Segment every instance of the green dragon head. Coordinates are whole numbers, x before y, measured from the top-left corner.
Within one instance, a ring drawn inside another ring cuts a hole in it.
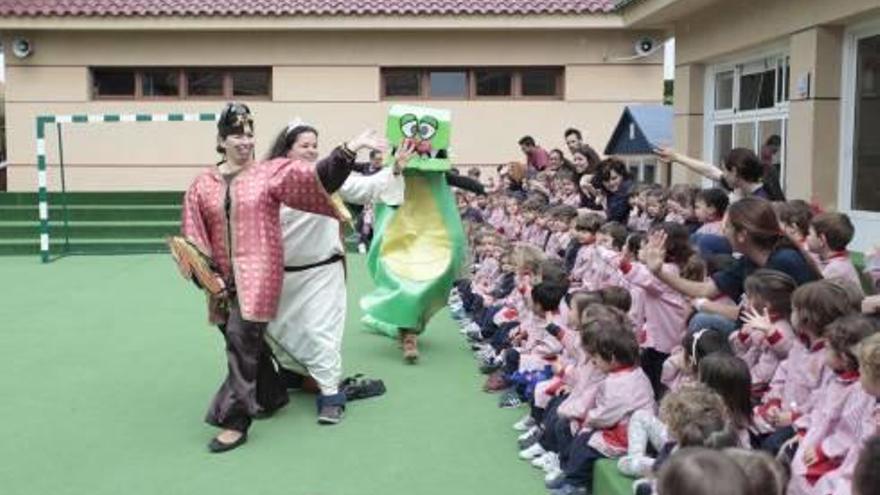
[[[415,145],[416,156],[410,159],[407,169],[437,172],[450,170],[451,166],[449,154],[451,112],[447,110],[401,105],[395,105],[390,108],[387,123],[387,138],[394,151],[407,142],[411,142]]]

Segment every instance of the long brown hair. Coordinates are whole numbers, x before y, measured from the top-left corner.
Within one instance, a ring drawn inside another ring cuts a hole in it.
[[[727,217],[727,224],[736,232],[745,232],[749,243],[761,250],[771,252],[781,248],[788,248],[798,251],[817,278],[822,278],[822,273],[802,247],[785,234],[780,226],[778,218],[771,202],[762,198],[748,197],[735,202],[728,208]]]

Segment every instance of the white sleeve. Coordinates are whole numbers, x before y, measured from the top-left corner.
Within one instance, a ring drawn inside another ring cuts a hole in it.
[[[343,200],[350,203],[363,205],[375,201],[379,201],[391,205],[398,205],[403,202],[404,194],[404,181],[403,174],[393,175],[393,168],[389,166],[370,176],[358,175],[353,174],[349,176],[338,191]]]

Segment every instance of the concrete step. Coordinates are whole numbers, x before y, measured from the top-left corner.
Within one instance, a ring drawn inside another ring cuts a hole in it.
[[[178,233],[180,229],[179,221],[137,221],[115,222],[91,221],[71,221],[66,228],[62,221],[50,222],[50,238],[57,239],[67,236],[73,239],[86,238],[101,239],[154,238],[161,238]],[[28,221],[0,221],[0,239],[33,239],[38,237],[40,232],[40,222]]]
[[[67,216],[69,221],[179,221],[181,214],[181,205],[69,205],[67,209]],[[0,205],[0,221],[38,221],[39,215],[37,204],[22,206]],[[59,205],[50,205],[49,212],[50,221],[61,221],[65,218],[64,208]]]
[[[105,254],[163,253],[168,251],[167,247],[162,239],[148,238],[104,239],[96,239],[71,239],[69,246],[65,244],[64,239],[55,239],[50,242],[50,253],[55,254],[69,252],[79,254]],[[37,256],[40,252],[38,239],[0,239],[0,255],[32,255]]]

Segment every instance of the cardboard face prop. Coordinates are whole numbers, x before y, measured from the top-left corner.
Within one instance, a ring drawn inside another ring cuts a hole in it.
[[[451,162],[449,156],[450,130],[451,113],[447,110],[401,105],[394,105],[389,111],[386,136],[391,146],[395,149],[408,142],[414,142],[418,155],[410,160],[407,169],[434,172],[447,171],[451,169]]]

